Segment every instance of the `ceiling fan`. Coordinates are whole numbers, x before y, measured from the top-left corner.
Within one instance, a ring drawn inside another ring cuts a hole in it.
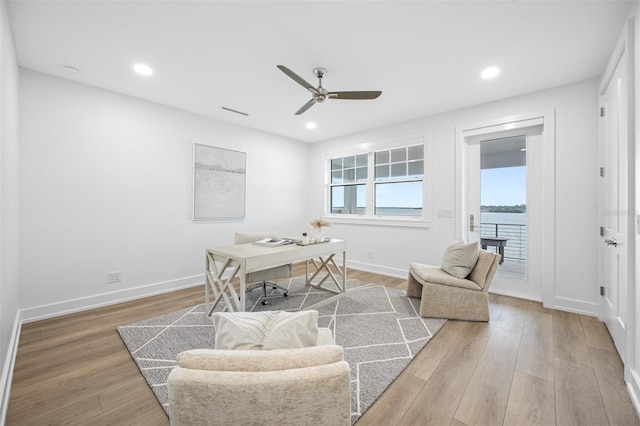
[[[290,69],[282,65],[276,66],[289,77],[307,89],[312,93],[312,99],[303,105],[299,110],[295,112],[295,116],[303,113],[316,103],[321,103],[328,99],[361,100],[377,99],[381,94],[381,91],[350,91],[330,92],[322,86],[322,79],[327,73],[326,68],[315,68],[313,71],[320,83],[317,88],[313,86]]]

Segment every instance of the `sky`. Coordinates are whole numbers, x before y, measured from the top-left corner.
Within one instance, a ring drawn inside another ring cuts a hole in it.
[[[526,204],[526,167],[516,167],[489,169],[485,169],[481,171],[481,205],[500,205],[509,206],[522,204]]]

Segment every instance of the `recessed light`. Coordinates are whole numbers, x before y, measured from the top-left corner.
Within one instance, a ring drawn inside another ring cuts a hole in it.
[[[315,124],[317,123],[311,122],[307,122],[306,125],[307,128],[310,129],[315,129],[317,125]]]
[[[146,76],[150,76],[153,72],[153,70],[148,66],[144,64],[135,64],[133,68],[135,72],[139,74],[140,75]]]
[[[495,77],[500,73],[500,69],[497,67],[489,67],[482,71],[481,76],[484,79],[491,79]]]

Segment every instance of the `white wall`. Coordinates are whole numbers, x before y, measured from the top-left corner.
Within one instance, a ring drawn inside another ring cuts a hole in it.
[[[597,208],[597,79],[583,82],[416,120],[312,145],[312,188],[314,196],[311,205],[314,211],[322,211],[324,183],[322,165],[317,159],[322,158],[328,153],[355,148],[362,143],[379,141],[404,135],[421,133],[430,135],[431,147],[432,212],[433,224],[429,229],[393,228],[335,224],[331,232],[333,236],[348,239],[349,259],[360,267],[370,266],[372,270],[384,270],[393,275],[405,276],[410,262],[439,264],[443,251],[455,238],[455,219],[437,217],[437,209],[454,209],[457,202],[455,198],[455,127],[471,123],[482,122],[515,114],[544,111],[556,108],[556,185],[555,296],[556,300],[566,300],[568,305],[581,305],[586,313],[597,315],[597,250]],[[367,251],[374,251],[373,261],[367,259]]]
[[[278,230],[284,235],[298,235],[308,228],[308,185],[307,178],[309,145],[134,98],[27,70],[20,70],[20,209],[21,221],[20,244],[20,301],[27,320],[203,282],[205,248],[232,244],[234,231]],[[195,142],[247,152],[247,204],[245,221],[192,222],[192,146]],[[122,270],[122,283],[107,285],[107,273]]]
[[[15,48],[10,28],[6,3],[2,0],[0,4],[0,367],[0,408],[0,424],[4,417],[11,374],[11,367],[19,326],[17,319],[18,305],[18,281],[19,277],[18,250],[19,241],[18,237],[19,221],[18,198],[18,71]]]

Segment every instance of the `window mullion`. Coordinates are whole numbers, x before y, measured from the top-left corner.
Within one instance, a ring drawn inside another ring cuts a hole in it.
[[[374,152],[368,152],[368,160],[367,164],[368,168],[368,172],[366,186],[366,216],[374,216],[374,205],[375,183],[374,185],[375,177],[375,167]]]

